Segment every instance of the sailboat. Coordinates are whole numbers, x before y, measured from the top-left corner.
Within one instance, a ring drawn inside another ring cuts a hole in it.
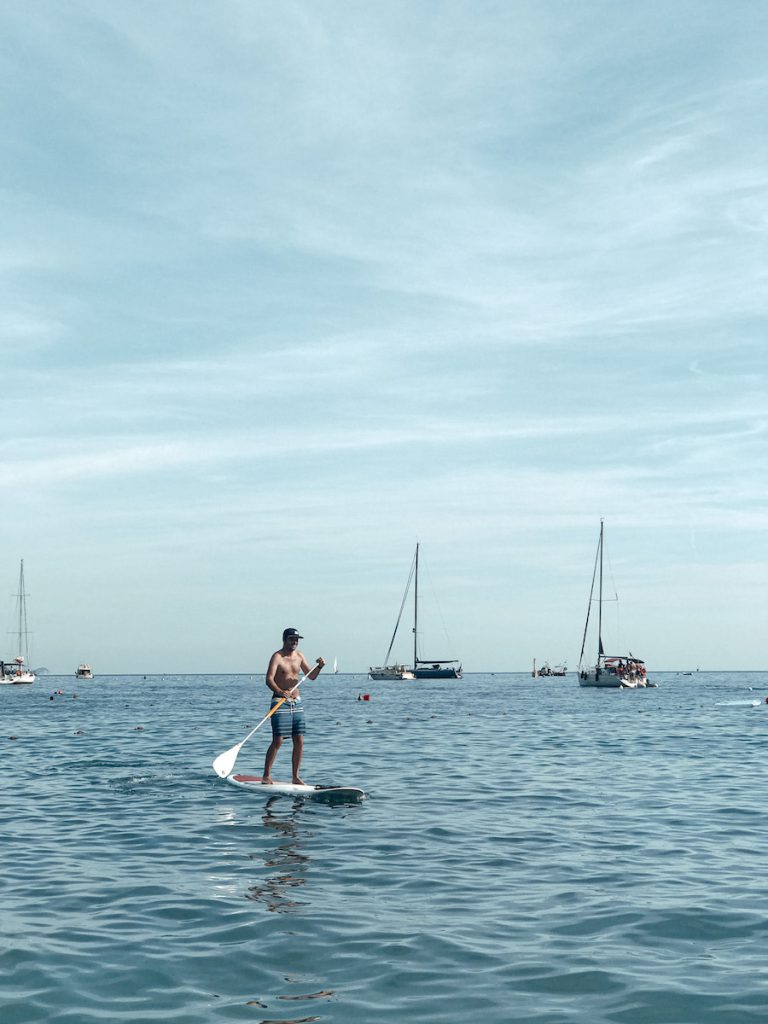
[[[578,671],[579,685],[585,687],[620,688],[643,688],[656,685],[647,681],[645,662],[629,653],[625,655],[605,655],[602,636],[603,575],[604,524],[601,519],[598,546],[593,574]],[[585,663],[584,657],[596,578],[598,579],[598,627],[597,631],[598,649],[594,666]]]
[[[415,559],[412,563],[392,637],[382,665],[369,667],[369,678],[375,681],[386,680],[413,680],[415,676],[409,667],[402,663],[390,663],[390,657],[397,635],[414,572]]]
[[[418,642],[418,622],[419,604],[418,587],[420,546],[417,542],[415,553],[394,632],[383,665],[369,668],[370,678],[375,680],[392,679],[457,679],[462,677],[462,665],[455,659],[427,659],[419,657]],[[413,667],[408,667],[402,664],[387,664],[396,638],[398,629],[412,581],[414,586]]]
[[[455,659],[421,659],[418,655],[418,587],[419,561],[419,545],[417,542],[415,556],[414,589],[414,625],[413,630],[414,644],[413,671],[416,679],[457,679],[462,677],[462,665]]]
[[[29,652],[26,604],[26,595],[24,580],[24,563],[22,558],[20,565],[20,570],[18,591],[16,595],[16,611],[15,620],[17,628],[11,632],[16,638],[16,656],[9,662],[0,660],[0,684],[16,685],[33,683],[36,677],[34,673],[24,664],[29,661]]]
[[[337,657],[334,657],[333,668],[333,674],[338,674],[338,662]]]

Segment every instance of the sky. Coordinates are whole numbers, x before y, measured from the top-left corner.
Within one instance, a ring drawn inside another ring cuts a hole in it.
[[[97,673],[263,672],[287,625],[301,629],[304,653],[357,673],[385,658],[417,541],[421,546],[420,654],[461,659],[466,672],[527,670],[533,661],[578,663],[601,518],[605,536],[607,620],[619,644],[658,670],[763,669],[768,585],[768,347],[766,343],[768,195],[768,6],[755,1],[621,4],[611,0],[438,0],[354,3],[337,0],[34,1],[0,9],[0,103],[4,157],[0,165],[0,350],[2,365],[0,580],[10,630],[20,559],[24,560],[34,665],[67,674],[87,660]],[[407,611],[393,656],[409,658],[411,622]]]

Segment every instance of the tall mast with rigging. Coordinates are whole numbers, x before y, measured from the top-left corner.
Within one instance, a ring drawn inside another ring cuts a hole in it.
[[[600,556],[599,565],[599,586],[598,609],[598,656],[596,662],[596,675],[599,676],[600,668],[600,655],[604,654],[602,640],[602,603],[603,581],[603,540],[604,522],[601,518],[600,528],[599,549]]]
[[[414,640],[414,644],[413,665],[415,670],[418,663],[418,635],[417,631],[418,621],[418,575],[419,553],[419,544],[417,541],[415,556],[414,585],[414,624],[413,628]]]

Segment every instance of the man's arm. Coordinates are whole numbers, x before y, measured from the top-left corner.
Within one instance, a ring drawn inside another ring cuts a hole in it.
[[[316,660],[316,665],[311,669],[303,654],[301,656],[301,665],[306,677],[312,680],[316,679],[325,663],[323,657],[318,657]]]
[[[277,685],[275,679],[276,672],[279,662],[279,657],[278,652],[272,655],[269,663],[265,679],[265,682],[268,688],[277,696],[285,696]]]

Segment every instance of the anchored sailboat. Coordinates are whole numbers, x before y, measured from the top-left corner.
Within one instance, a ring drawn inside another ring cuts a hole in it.
[[[412,563],[394,630],[383,664],[379,666],[373,666],[369,668],[369,677],[373,680],[411,680],[415,678],[413,672],[404,663],[390,663],[390,657],[397,635],[414,572],[415,559]]]
[[[604,524],[601,519],[598,546],[593,574],[578,671],[579,685],[585,687],[622,688],[642,688],[655,685],[647,682],[645,663],[631,654],[607,656],[604,651],[602,633]],[[585,664],[584,657],[596,578],[598,582],[598,624],[597,633],[598,647],[596,660],[594,666]]]
[[[419,546],[417,542],[415,556],[414,589],[414,625],[413,629],[414,645],[413,673],[416,679],[433,679],[437,678],[457,679],[462,677],[462,665],[455,659],[423,659],[418,656],[418,581],[419,562]]]
[[[457,679],[462,677],[462,667],[458,659],[427,659],[419,657],[418,638],[419,593],[418,593],[420,545],[417,543],[415,552],[394,632],[383,665],[369,668],[370,678],[374,680],[397,679]],[[388,664],[412,581],[414,587],[413,666],[409,667],[402,664]]]
[[[24,578],[24,563],[22,558],[20,565],[18,592],[15,596],[16,600],[15,629],[9,632],[16,637],[16,654],[10,662],[0,660],[0,684],[18,685],[23,684],[32,684],[35,680],[35,674],[26,665],[29,660],[29,632],[27,626],[26,597]]]

